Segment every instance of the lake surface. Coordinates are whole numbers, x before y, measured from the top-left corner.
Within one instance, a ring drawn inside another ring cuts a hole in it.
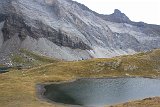
[[[10,71],[7,69],[10,69],[10,67],[0,67],[0,73],[4,73]]]
[[[147,98],[149,97],[160,96],[160,79],[139,78],[113,78],[111,79],[80,79],[73,82],[68,83],[56,84],[52,84],[44,86],[45,90],[46,90],[44,93],[44,97],[55,102],[59,103],[75,105],[79,105],[95,107],[100,107],[105,105],[109,105],[126,102],[131,100],[135,100]]]

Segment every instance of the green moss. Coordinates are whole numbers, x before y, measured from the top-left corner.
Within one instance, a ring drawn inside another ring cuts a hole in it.
[[[31,52],[25,49],[21,49],[20,52],[26,54],[26,55],[31,57],[36,60],[43,62],[53,63],[57,61],[59,60],[57,59],[50,58],[45,56],[39,55],[33,52]]]
[[[26,63],[23,57],[19,55],[13,54],[13,56],[11,58],[12,62],[20,64],[25,63]]]
[[[51,58],[49,58],[45,56],[39,55],[37,54],[24,49],[20,49],[20,52],[17,54],[18,53],[12,54],[11,59],[14,66],[18,66],[29,67],[33,67],[43,65],[50,63],[54,63],[58,61],[59,61],[59,60]]]

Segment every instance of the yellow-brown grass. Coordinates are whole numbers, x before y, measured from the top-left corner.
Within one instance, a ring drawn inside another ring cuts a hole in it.
[[[104,59],[93,59],[81,61],[75,61],[71,62],[63,61],[52,61],[40,66],[29,69],[17,70],[13,70],[9,72],[4,74],[0,74],[0,107],[63,107],[63,105],[61,105],[51,104],[37,98],[36,91],[36,84],[40,83],[51,82],[56,82],[67,81],[82,77],[113,77],[132,76],[153,77],[160,77],[160,50],[156,50],[146,53],[140,53],[135,55],[131,55],[112,58]]]

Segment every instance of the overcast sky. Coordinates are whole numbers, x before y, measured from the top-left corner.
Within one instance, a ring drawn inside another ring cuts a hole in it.
[[[73,0],[79,2],[85,5],[90,8],[90,9],[95,11],[99,13],[105,14],[109,14],[113,13],[114,9],[118,9],[123,13],[124,13],[133,21],[141,21],[146,22],[152,24],[156,24],[160,25],[160,0]]]

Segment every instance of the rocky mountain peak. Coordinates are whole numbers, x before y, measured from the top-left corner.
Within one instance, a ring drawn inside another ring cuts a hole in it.
[[[119,9],[115,9],[114,12],[114,14],[122,14],[122,13]]]
[[[117,9],[115,9],[113,14],[110,15],[115,17],[116,17],[116,18],[121,20],[124,21],[129,21],[130,19],[123,13],[119,10]]]
[[[130,22],[130,19],[123,13],[119,10],[117,9],[115,9],[113,14],[109,15],[105,15],[104,18],[105,16],[105,20],[106,20],[119,23],[126,23]]]

